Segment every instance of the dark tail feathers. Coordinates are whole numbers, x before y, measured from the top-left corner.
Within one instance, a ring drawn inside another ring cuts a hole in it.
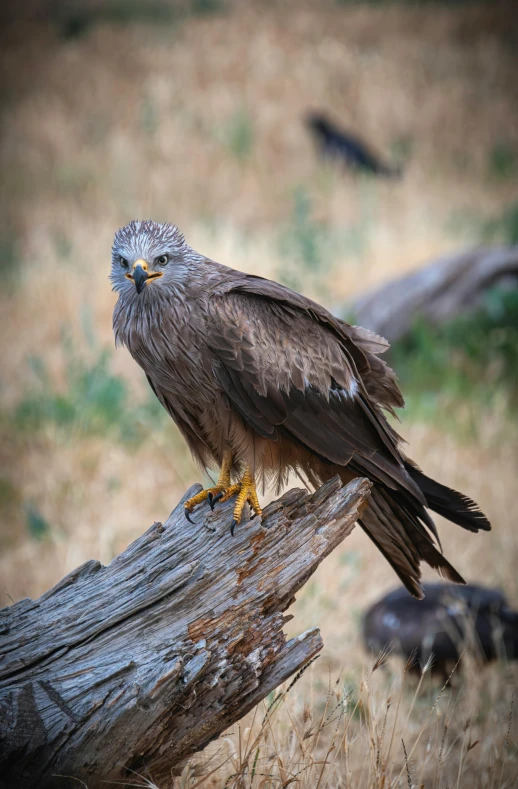
[[[374,485],[368,500],[368,504],[359,520],[361,526],[392,566],[410,593],[415,597],[422,598],[420,563],[424,560],[443,577],[455,583],[466,583],[455,569],[437,549],[425,527],[411,510],[395,501],[392,492]]]
[[[464,495],[439,483],[423,474],[419,469],[407,461],[405,467],[411,477],[416,483],[424,494],[428,507],[452,522],[472,532],[477,532],[481,530],[488,531],[492,529],[489,521],[479,508],[476,502]]]

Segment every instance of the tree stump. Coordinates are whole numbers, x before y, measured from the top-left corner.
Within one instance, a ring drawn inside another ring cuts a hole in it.
[[[320,562],[350,533],[368,495],[371,483],[360,478],[343,487],[335,477],[313,494],[294,489],[266,507],[262,518],[238,525],[234,538],[229,534],[232,502],[221,505],[212,513],[205,504],[195,512],[196,527],[185,521],[182,500],[164,525],[156,523],[106,567],[93,560],[76,569],[38,600],[25,599],[0,612],[0,786],[12,788],[80,786],[81,781],[91,789],[134,778],[137,771],[166,788],[187,757],[204,747],[317,654],[323,645],[318,628],[287,641],[282,629],[287,618],[283,613]],[[183,500],[201,489],[194,485]]]

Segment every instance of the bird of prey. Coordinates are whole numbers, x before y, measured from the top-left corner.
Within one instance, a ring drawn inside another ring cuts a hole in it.
[[[442,554],[437,532],[429,508],[469,531],[490,530],[490,523],[471,499],[427,477],[402,451],[401,440],[383,414],[405,405],[393,372],[379,357],[389,344],[372,332],[337,319],[322,306],[274,281],[246,274],[217,263],[190,247],[176,225],[134,220],[117,232],[113,243],[111,281],[119,296],[112,316],[116,343],[126,346],[147,377],[152,390],[178,426],[194,456],[204,468],[219,467],[218,483],[185,502],[186,516],[206,498],[211,505],[236,496],[231,532],[240,521],[246,501],[257,516],[262,514],[255,482],[274,482],[279,489],[293,470],[315,487],[338,474],[344,483],[356,477],[368,477],[373,484],[369,501],[358,522],[383,553],[411,593],[421,597],[420,562],[424,560],[446,578],[462,583],[462,578]]]
[[[351,133],[340,128],[325,116],[319,113],[310,113],[306,119],[307,125],[314,136],[318,150],[322,158],[341,162],[349,168],[354,170],[361,171],[384,177],[396,177],[401,175],[400,168],[390,166],[384,163],[357,137]]]

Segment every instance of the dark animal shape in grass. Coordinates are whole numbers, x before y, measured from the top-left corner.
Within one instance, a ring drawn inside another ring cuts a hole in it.
[[[518,659],[518,613],[510,608],[504,595],[498,590],[469,584],[464,586],[442,583],[423,583],[424,600],[415,599],[402,587],[386,595],[367,610],[363,619],[363,637],[366,648],[374,654],[389,648],[409,661],[414,656],[411,671],[420,673],[428,660],[432,657],[432,672],[446,680],[464,649],[469,650],[479,663],[489,662],[499,657],[507,659]]]
[[[373,151],[356,136],[340,128],[322,114],[313,113],[306,116],[306,123],[314,137],[321,158],[332,160],[341,163],[350,169],[384,177],[400,177],[401,169],[397,167],[391,167],[380,160]]]

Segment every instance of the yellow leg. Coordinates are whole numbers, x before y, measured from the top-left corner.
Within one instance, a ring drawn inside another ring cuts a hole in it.
[[[236,492],[238,493],[233,513],[233,519],[231,525],[231,533],[233,536],[235,527],[240,522],[245,503],[249,503],[254,511],[254,517],[263,513],[258,499],[255,482],[248,465],[239,483],[232,487],[237,488]]]
[[[216,498],[225,493],[230,488],[230,471],[232,464],[232,453],[230,448],[226,448],[224,454],[218,480],[215,486],[203,490],[185,502],[184,507],[185,514],[188,520],[192,522],[190,518],[190,514],[197,505],[208,499],[212,509]]]

